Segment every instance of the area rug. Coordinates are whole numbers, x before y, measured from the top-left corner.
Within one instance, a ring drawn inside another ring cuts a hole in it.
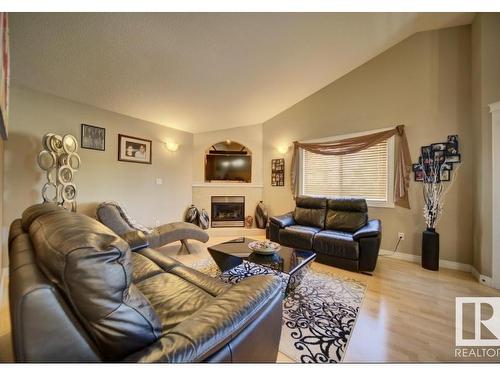
[[[341,277],[333,273],[319,272],[313,264],[306,272],[300,285],[283,300],[283,326],[279,351],[295,361],[303,363],[336,363],[342,361],[360,309],[366,289],[366,285],[358,281]],[[210,258],[190,265],[208,275],[219,278],[226,283],[235,284],[247,277],[265,274],[274,274],[281,278],[284,293],[288,279],[288,275],[245,261],[239,266],[222,273]]]

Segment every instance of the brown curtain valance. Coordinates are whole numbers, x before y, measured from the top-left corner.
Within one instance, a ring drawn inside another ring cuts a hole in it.
[[[396,151],[397,157],[396,162],[394,188],[394,200],[396,205],[410,209],[408,193],[411,168],[411,158],[408,143],[405,132],[404,125],[399,125],[393,129],[376,133],[336,141],[320,143],[306,143],[294,142],[291,170],[291,187],[293,196],[296,197],[299,192],[299,182],[298,178],[299,172],[298,158],[299,148],[313,153],[327,155],[343,155],[358,152],[368,148],[388,139],[396,134]]]

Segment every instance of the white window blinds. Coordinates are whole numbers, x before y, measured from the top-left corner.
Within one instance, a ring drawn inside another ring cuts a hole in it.
[[[357,153],[337,156],[315,154],[307,151],[303,151],[302,190],[303,194],[308,195],[337,196],[351,196],[362,197],[368,200],[388,202],[389,158],[389,148],[388,141],[384,141],[376,145]]]

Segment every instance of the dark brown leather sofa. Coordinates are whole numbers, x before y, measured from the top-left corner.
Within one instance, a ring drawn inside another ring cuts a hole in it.
[[[316,261],[353,271],[366,272],[374,271],[378,256],[381,240],[381,225],[380,220],[368,220],[366,199],[340,198],[329,199],[321,197],[298,196],[296,200],[296,207],[294,211],[284,215],[270,218],[270,239],[283,245],[291,247],[315,251],[317,255]]]
[[[98,222],[84,215],[69,212],[53,204],[39,204],[29,208],[11,225],[9,239],[10,273],[10,307],[15,360],[21,362],[217,362],[272,362],[276,360],[282,323],[282,299],[279,279],[268,276],[251,277],[234,286],[230,286],[188,267],[145,246],[144,235],[129,232],[125,237],[129,243]]]

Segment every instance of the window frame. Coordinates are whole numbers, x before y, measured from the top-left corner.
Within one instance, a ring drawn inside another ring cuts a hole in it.
[[[387,196],[386,200],[366,199],[368,207],[394,208],[394,184],[395,162],[395,137],[393,136],[387,140],[388,145],[387,150],[388,150],[387,155],[388,176],[387,181]],[[393,129],[391,128],[385,128],[370,131],[360,132],[328,137],[305,141],[303,143],[309,143],[328,142],[376,133],[378,132]],[[304,150],[299,148],[299,191],[301,195],[305,195],[304,190],[304,174],[305,170],[304,165]],[[308,195],[312,197],[316,195]]]

